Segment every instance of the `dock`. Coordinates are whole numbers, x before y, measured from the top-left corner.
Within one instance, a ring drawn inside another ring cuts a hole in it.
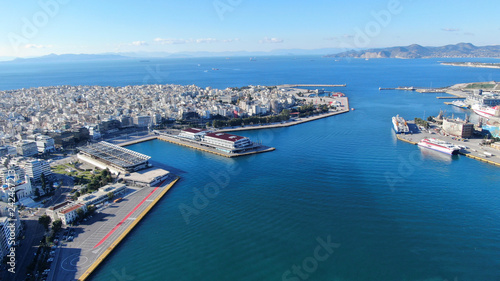
[[[384,88],[380,87],[379,89],[380,91],[385,90],[397,90],[412,91],[416,91],[417,89],[413,87],[404,87],[388,88]]]
[[[458,140],[452,136],[446,136],[435,133],[423,132],[408,134],[397,134],[396,136],[398,140],[414,145],[417,145],[420,140],[426,138],[434,138],[446,141],[451,143],[455,145],[466,146],[467,148],[459,152],[460,155],[483,162],[495,166],[500,167],[500,150],[493,149],[489,146],[485,145],[480,145],[482,139],[470,139],[466,142]]]
[[[127,191],[122,200],[118,202],[114,202],[100,208],[86,221],[82,221],[79,225],[70,227],[75,233],[73,241],[62,241],[60,245],[54,250],[55,252],[52,270],[46,279],[54,281],[79,280],[86,280],[126,237],[178,181],[180,177],[172,175],[154,187],[135,188],[127,186]]]
[[[273,151],[275,150],[275,148],[262,145],[257,146],[241,152],[235,153],[228,153],[206,145],[202,144],[199,142],[191,140],[179,138],[165,134],[157,135],[157,139],[179,145],[206,152],[214,154],[220,156],[230,158],[242,156]]]
[[[465,99],[464,97],[450,96],[439,96],[435,98],[440,99],[452,99],[456,100],[461,99]]]
[[[121,234],[115,239],[111,243],[102,253],[85,271],[78,279],[80,281],[86,280],[92,273],[106,258],[118,245],[132,230],[157,203],[171,188],[179,179],[178,177],[165,187],[160,187],[161,185],[154,189],[145,199],[147,199],[154,194],[153,198],[150,203],[146,203],[147,205],[124,230],[122,230]],[[158,192],[158,188],[161,188]],[[146,202],[145,201],[140,202]]]
[[[345,87],[348,85],[344,84],[284,84],[282,85],[277,85],[277,87],[283,88],[287,88],[304,87]]]

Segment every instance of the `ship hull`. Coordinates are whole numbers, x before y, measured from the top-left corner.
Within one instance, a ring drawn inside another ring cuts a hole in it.
[[[456,155],[459,153],[459,149],[457,148],[449,148],[441,146],[441,145],[428,142],[424,141],[422,141],[418,143],[419,148],[420,147],[430,149],[436,151],[450,155]]]

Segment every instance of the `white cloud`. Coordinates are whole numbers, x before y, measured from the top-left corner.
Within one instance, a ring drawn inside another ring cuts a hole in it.
[[[450,32],[456,32],[461,30],[457,28],[456,28],[442,28],[443,31]]]
[[[156,38],[155,37],[154,42],[164,45],[183,44],[188,44],[192,43],[196,44],[215,43],[228,43],[233,42],[241,40],[237,38],[235,39],[229,39],[219,40],[215,38],[209,38],[189,39],[169,38]]]
[[[26,44],[24,47],[27,49],[37,49],[50,48],[54,46],[50,45],[44,45],[30,44]]]
[[[283,39],[273,38],[266,37],[258,42],[263,43],[283,43],[284,41]]]
[[[200,39],[196,39],[196,43],[211,43],[218,42],[218,40],[213,38],[202,38]]]
[[[146,46],[149,44],[145,41],[135,41],[130,44],[133,46]]]

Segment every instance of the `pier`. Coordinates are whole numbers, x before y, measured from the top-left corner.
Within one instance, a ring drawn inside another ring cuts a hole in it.
[[[412,91],[416,91],[416,88],[412,87],[405,87],[389,88],[384,88],[380,87],[379,89],[380,91],[385,90],[399,90]]]
[[[285,84],[283,85],[277,85],[277,87],[283,88],[287,88],[304,87],[345,87],[348,85],[344,84]]]
[[[178,176],[171,175],[155,187],[136,188],[127,186],[127,190],[121,201],[112,203],[100,208],[86,221],[81,222],[78,226],[70,227],[75,233],[75,237],[73,241],[64,241],[55,251],[52,270],[47,279],[54,281],[79,280],[86,280],[125,238],[174,185],[180,180]]]
[[[132,230],[157,203],[171,188],[180,178],[176,178],[169,184],[167,186],[161,187],[161,184],[148,194],[129,214],[123,219],[128,221],[131,214],[136,215],[136,216],[132,221],[126,228],[122,230],[118,237],[117,236],[114,240],[107,242],[112,244],[107,246],[100,256],[92,263],[78,279],[80,281],[86,280],[92,273],[106,258],[118,245]],[[145,208],[137,214],[134,213],[138,207],[139,207],[144,203],[146,203]],[[148,199],[151,197],[153,199]],[[104,240],[107,236],[103,238]]]
[[[465,99],[464,97],[450,96],[439,96],[435,98],[440,99],[455,99],[453,100],[461,99]]]
[[[434,138],[449,142],[453,144],[468,147],[459,152],[460,155],[473,159],[495,166],[500,167],[500,150],[497,150],[487,145],[482,145],[481,142],[484,139],[470,139],[464,142],[458,140],[452,136],[448,136],[442,135],[435,133],[430,133],[425,131],[411,134],[397,134],[396,136],[398,140],[414,145],[417,145],[420,140],[426,138]]]
[[[250,147],[246,150],[241,152],[233,153],[227,153],[221,150],[216,149],[215,147],[211,147],[198,141],[191,140],[175,137],[172,135],[162,134],[158,135],[157,139],[168,142],[183,146],[202,151],[210,153],[221,156],[230,158],[249,155],[254,154],[268,152],[276,150],[274,147],[270,147],[261,145]]]

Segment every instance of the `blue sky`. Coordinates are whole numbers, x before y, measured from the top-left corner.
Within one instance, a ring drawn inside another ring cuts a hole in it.
[[[52,53],[157,52],[218,51],[268,51],[276,49],[360,48],[398,46],[416,43],[426,46],[435,46],[465,42],[470,42],[476,45],[499,45],[500,25],[497,19],[500,5],[497,1],[431,0],[409,0],[297,1],[229,0],[143,1],[49,0],[27,1],[3,0],[0,7],[0,57],[21,57],[42,55]]]

